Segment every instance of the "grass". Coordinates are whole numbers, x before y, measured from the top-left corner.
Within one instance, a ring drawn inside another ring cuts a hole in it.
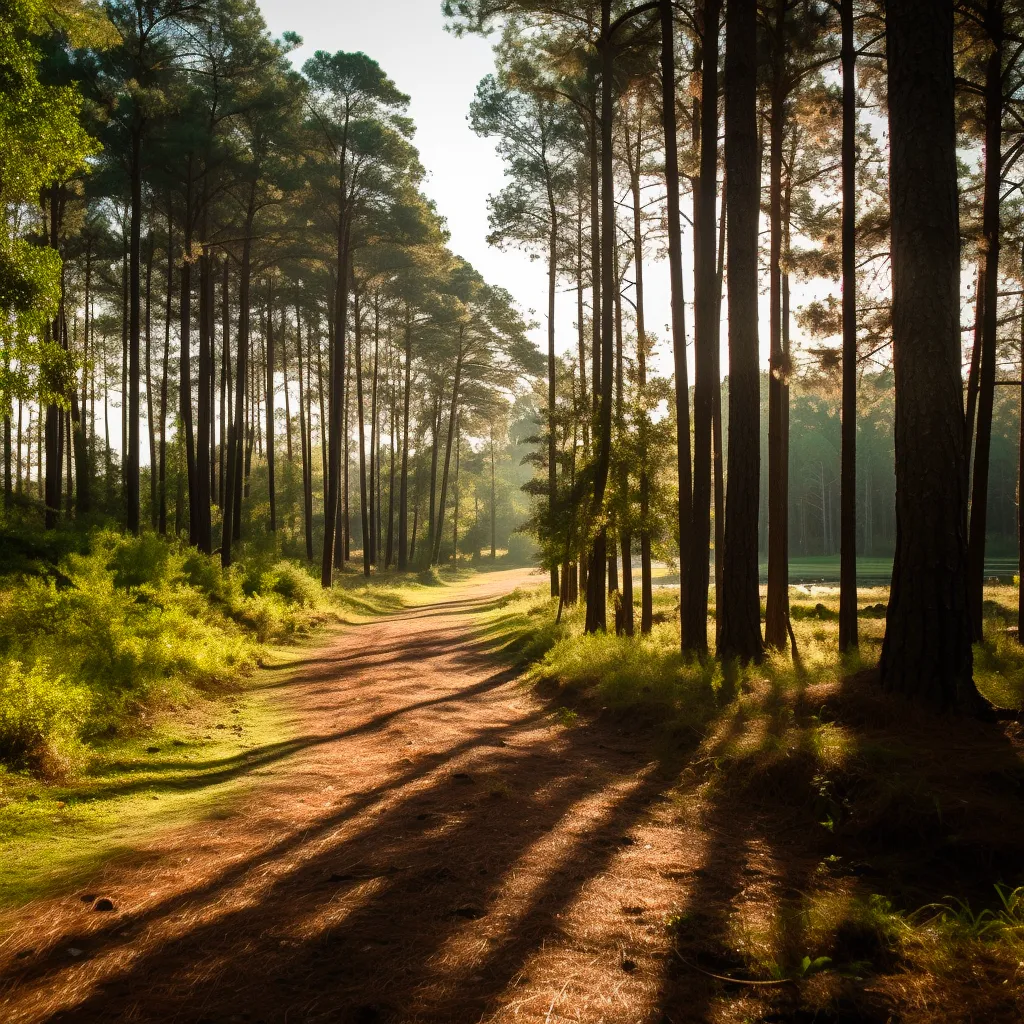
[[[338,575],[333,590],[325,593],[309,570],[266,551],[243,553],[236,567],[224,574],[214,560],[149,535],[138,540],[103,531],[88,538],[61,539],[58,556],[27,543],[16,570],[0,582],[0,863],[0,907],[13,907],[90,876],[119,851],[135,848],[141,836],[171,825],[227,812],[243,791],[294,749],[294,730],[278,691],[320,625],[358,622],[436,599],[436,590],[473,576],[469,568],[403,574],[383,573],[368,580],[353,571]]]
[[[166,715],[132,735],[96,742],[86,767],[70,781],[50,785],[24,771],[0,773],[0,856],[6,868],[0,877],[0,907],[18,906],[57,888],[65,888],[87,878],[118,853],[135,848],[140,838],[160,828],[226,812],[235,798],[258,777],[258,772],[290,747],[291,727],[272,691],[260,688],[258,677],[238,686],[231,694],[197,700],[188,707]],[[295,649],[275,653],[281,665],[294,656]]]
[[[799,667],[784,653],[771,653],[762,666],[735,670],[713,661],[685,663],[678,652],[678,595],[670,588],[655,592],[655,627],[650,637],[585,636],[580,609],[570,609],[556,626],[555,603],[542,590],[517,592],[491,614],[483,629],[497,648],[527,664],[526,676],[562,722],[571,710],[575,728],[630,718],[641,726],[674,779],[681,818],[709,836],[740,831],[709,867],[717,880],[698,904],[670,922],[681,957],[719,975],[797,982],[787,995],[757,994],[791,1016],[764,1017],[761,1003],[748,1019],[951,1020],[1017,1021],[1024,1009],[1019,983],[1024,964],[1024,759],[1018,726],[965,722],[932,714],[881,693],[872,679],[884,632],[885,588],[861,589],[860,654],[845,658],[838,655],[837,588],[813,584],[791,588],[792,621],[800,653]],[[1024,651],[1014,636],[1016,590],[995,584],[986,591],[986,640],[975,651],[977,685],[990,701],[1003,707],[1024,708]],[[769,850],[778,874],[750,888],[744,850]]]

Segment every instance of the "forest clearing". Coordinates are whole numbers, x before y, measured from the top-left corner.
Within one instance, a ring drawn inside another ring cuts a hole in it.
[[[1024,0],[301,0],[12,0],[0,14],[0,1023],[361,1024],[1018,1024],[1024,1006]]]

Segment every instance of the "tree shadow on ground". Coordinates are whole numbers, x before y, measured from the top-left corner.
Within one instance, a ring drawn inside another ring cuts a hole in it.
[[[320,720],[330,712],[355,724],[261,748],[216,770],[241,773],[275,765],[295,775],[286,785],[267,788],[239,831],[197,836],[196,856],[224,841],[227,849],[206,872],[193,877],[183,852],[143,864],[118,893],[119,912],[101,924],[49,934],[33,951],[8,947],[4,995],[13,1021],[348,1022],[453,1022],[507,1019],[556,1021],[562,995],[572,994],[575,1020],[728,1021],[854,1024],[932,1020],[940,999],[945,1020],[1019,1021],[1018,994],[996,983],[1001,961],[991,960],[992,982],[972,995],[895,933],[897,914],[953,894],[974,900],[990,897],[992,881],[1014,882],[1024,854],[1024,782],[1019,737],[1005,729],[938,718],[884,696],[864,677],[827,682],[748,672],[715,717],[671,748],[648,743],[656,729],[583,705],[580,728],[554,727],[555,692],[546,705],[523,695],[510,669],[494,671],[490,641],[463,625],[378,643],[372,654],[360,635],[336,657],[310,660],[299,683]],[[608,880],[657,814],[678,851],[676,867],[658,870],[677,888],[678,903],[653,940],[658,955],[640,967],[579,915],[593,887]],[[648,971],[644,998],[625,1008],[587,1011],[585,987],[595,978],[611,992]],[[563,986],[536,1003],[529,973],[558,945],[572,958]],[[381,758],[380,781],[339,795],[354,757]],[[476,681],[468,686],[424,694],[420,672],[440,664],[451,685],[465,669]],[[325,802],[315,814],[280,817],[280,810],[315,797]],[[387,694],[372,673],[389,673]]]
[[[982,941],[942,918],[942,907],[990,907],[998,903],[993,883],[1024,883],[1024,833],[1016,824],[1024,811],[1024,761],[1017,731],[939,716],[882,693],[870,672],[837,681],[779,687],[777,679],[751,682],[702,747],[690,785],[693,801],[689,824],[707,835],[706,863],[695,873],[674,924],[675,948],[660,1006],[663,1020],[674,1023],[714,1020],[840,1024],[886,1024],[897,1021],[1020,1021],[1022,992],[1014,987],[1015,946]],[[930,905],[933,925],[924,917],[913,912]]]

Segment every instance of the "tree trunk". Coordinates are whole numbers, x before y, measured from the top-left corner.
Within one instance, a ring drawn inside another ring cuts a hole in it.
[[[295,313],[296,319],[296,345],[298,372],[299,404],[299,418],[303,503],[303,516],[306,557],[307,561],[312,562],[314,557],[312,523],[312,479],[311,424],[306,417],[306,401],[309,394],[308,368],[306,372],[307,382],[304,390],[304,363],[303,358],[300,309],[296,301]]]
[[[638,134],[636,163],[631,172],[631,188],[633,208],[633,241],[635,276],[638,384],[642,406],[642,419],[640,424],[641,460],[639,471],[641,574],[641,635],[650,633],[653,626],[653,600],[651,534],[649,525],[650,513],[650,473],[648,445],[650,424],[646,405],[648,342],[646,334],[643,265],[644,260],[641,217],[642,203],[640,187],[640,160],[642,149]],[[570,588],[566,593],[567,602],[573,604],[573,596]]]
[[[490,542],[491,561],[496,561],[496,494],[494,434],[492,425],[490,435]]]
[[[152,274],[155,251],[155,242],[152,224],[150,230],[146,264],[145,293],[145,366],[147,419],[150,474],[150,517],[151,525],[155,530],[158,520],[156,474],[156,445],[153,394],[152,361],[152,318],[151,311],[152,289]]]
[[[355,290],[353,299],[355,376],[357,399],[357,417],[358,455],[360,486],[360,505],[362,540],[362,556],[364,577],[369,577],[371,564],[370,524],[368,498],[362,373],[362,358],[361,354],[362,332],[360,301],[360,293]]]
[[[715,382],[713,416],[713,447],[715,572],[716,614],[716,648],[718,641],[721,619],[718,613],[718,600],[722,592],[722,580],[725,515],[724,451],[722,404],[722,386],[720,368],[720,326],[725,259],[726,211],[727,204],[723,189],[722,207],[719,219],[718,264],[717,270],[715,328],[716,340],[714,347],[714,378]]]
[[[199,263],[200,274],[199,293],[199,348],[197,402],[197,430],[195,490],[189,501],[196,504],[197,546],[205,554],[212,554],[210,465],[211,399],[210,383],[212,363],[211,352],[213,309],[213,287],[211,263],[208,247],[204,244]],[[204,209],[202,236],[205,243],[208,232],[206,223],[207,215]]]
[[[172,208],[169,203],[167,214],[167,263],[164,347],[161,380],[161,391],[160,408],[161,412],[158,478],[159,509],[158,522],[158,530],[161,536],[167,536],[167,491],[166,470],[167,422],[169,387],[170,349],[170,341],[172,309],[174,253],[173,244],[173,217]]]
[[[459,345],[455,370],[452,399],[447,432],[445,459],[443,468],[440,495],[439,518],[442,524],[437,528],[432,557],[432,564],[437,564],[440,560],[440,551],[442,542],[444,511],[446,506],[448,482],[453,442],[456,434],[456,425],[460,395],[461,376],[464,354],[463,343],[464,327],[460,327]]]
[[[664,142],[666,156],[665,168],[671,296],[671,322],[675,376],[675,406],[677,427],[678,522],[680,562],[680,594],[681,608],[685,606],[690,564],[693,489],[691,465],[690,412],[686,346],[679,194],[680,190],[675,100],[676,91],[673,14],[670,0],[661,0],[661,64]],[[690,643],[683,631],[685,624],[681,622],[681,643],[684,649]]]
[[[786,451],[785,418],[786,378],[788,371],[782,345],[782,276],[783,240],[782,205],[783,144],[786,127],[786,106],[789,91],[786,63],[786,17],[789,0],[775,0],[774,36],[772,46],[771,110],[769,115],[770,239],[769,269],[770,285],[770,366],[768,384],[768,572],[764,639],[767,646],[779,651],[785,650],[788,642],[789,608],[787,544],[788,531],[788,496],[784,468]]]
[[[232,540],[240,535],[240,522],[243,467],[243,447],[246,422],[245,401],[249,374],[248,359],[250,319],[251,240],[255,206],[255,183],[250,190],[244,233],[239,273],[238,318],[236,349],[234,412],[228,435],[227,471],[221,542],[221,563],[226,569],[231,563]]]
[[[222,326],[221,371],[219,395],[220,407],[220,442],[218,450],[218,468],[219,474],[218,503],[223,515],[226,497],[226,468],[228,439],[231,427],[231,384],[229,262],[226,256],[222,265],[221,285],[221,316]]]
[[[288,353],[286,311],[282,305],[281,344],[282,381],[283,386],[286,427],[286,457],[288,465],[288,470],[286,474],[286,479],[290,484],[293,458],[293,433],[290,400],[290,390],[288,372]]]
[[[718,156],[718,84],[720,0],[704,0],[701,20],[702,34],[700,42],[701,78],[700,116],[694,120],[700,153],[700,174],[694,182],[694,255],[695,259],[694,330],[693,478],[690,550],[687,566],[688,578],[683,582],[682,637],[684,650],[701,656],[708,651],[707,634],[712,485],[712,444],[715,389],[720,386],[716,360],[719,341],[716,266],[716,224]]]
[[[886,37],[889,105],[893,355],[896,386],[895,443],[897,542],[880,671],[883,687],[944,707],[975,708],[980,700],[973,683],[970,623],[967,605],[966,496],[964,483],[963,400],[960,362],[959,283],[960,264],[954,99],[953,8],[952,0],[888,0]]]
[[[191,313],[192,190],[191,159],[189,156],[185,204],[183,213],[185,229],[181,278],[180,323],[179,394],[179,414],[184,432],[184,441],[189,501],[189,530],[190,544],[198,543],[198,529],[196,491],[196,466],[191,377],[190,347]]]
[[[130,185],[129,300],[128,355],[127,447],[125,470],[126,525],[129,532],[137,536],[140,531],[140,284],[142,201],[142,175],[141,156],[142,126],[137,120],[132,126],[131,141]]]
[[[349,268],[348,263],[348,229],[346,203],[346,150],[343,144],[339,162],[339,188],[336,273],[335,282],[334,317],[335,321],[332,341],[328,451],[328,477],[323,554],[321,570],[322,587],[328,588],[332,585],[335,560],[336,525],[340,501],[341,441],[342,424],[341,420],[345,362],[345,341]]]
[[[600,362],[595,357],[594,393],[601,396],[596,426],[596,458],[592,507],[592,519],[600,524],[592,549],[588,587],[585,629],[590,634],[606,628],[606,601],[605,582],[607,550],[607,529],[605,525],[605,494],[611,458],[612,400],[614,340],[614,273],[613,258],[615,242],[616,220],[613,150],[613,132],[614,112],[613,96],[614,48],[609,36],[611,0],[602,0],[600,61],[601,65],[601,249],[601,316],[600,339]]]
[[[411,385],[412,329],[408,306],[407,305],[405,328],[405,353],[403,407],[402,449],[401,458],[399,514],[399,530],[397,568],[401,573],[407,570],[409,557],[408,514],[408,471],[409,449],[409,422]]]
[[[1017,516],[1018,538],[1018,623],[1017,640],[1018,644],[1024,645],[1024,372],[1022,370],[1020,392],[1020,409],[1018,471]],[[1024,368],[1024,315],[1021,319],[1020,337],[1021,363]],[[1022,267],[1024,267],[1024,249],[1022,249]]]
[[[983,639],[983,594],[991,440],[997,352],[998,307],[998,269],[1000,245],[1000,213],[1002,108],[1003,0],[988,0],[985,24],[993,47],[986,66],[983,227],[985,251],[985,287],[977,416],[977,432],[973,466],[973,487],[971,497],[968,548],[968,604],[973,642],[980,643]]]
[[[13,498],[12,457],[12,438],[11,419],[10,414],[5,414],[4,419],[3,443],[4,447],[4,503],[6,508],[10,508]]]
[[[556,408],[556,377],[555,320],[558,262],[558,216],[550,170],[542,142],[542,156],[547,189],[549,220],[548,255],[548,306],[547,311],[548,327],[547,331],[548,411],[548,508],[552,530],[555,525],[557,497]],[[559,571],[557,565],[552,564],[549,569],[550,595],[557,598],[559,592]]]
[[[455,462],[453,520],[453,554],[452,558],[453,566],[457,567],[458,561],[458,523],[459,501],[460,438],[460,424],[458,418],[456,422],[455,445],[456,449]],[[440,519],[443,528],[444,509],[442,504]]]
[[[379,291],[374,292],[374,342],[370,404],[370,459],[369,482],[369,524],[370,532],[369,553],[371,564],[378,565],[379,527],[379,503],[379,480],[379,452],[378,409],[378,370],[380,319]]]
[[[63,451],[60,407],[53,403],[47,403],[45,415],[45,448],[46,452],[44,498],[45,506],[44,517],[45,529],[56,528],[61,506]],[[57,253],[60,248],[60,211],[59,186],[53,185],[49,193],[49,213],[48,230],[50,247]],[[59,346],[62,342],[63,300],[64,285],[62,265],[58,310],[49,328],[50,340]]]
[[[621,556],[622,584],[616,608],[615,623],[617,635],[633,636],[635,630],[633,600],[632,557],[632,537],[629,516],[629,468],[625,460],[620,459],[617,485],[623,512],[622,521],[619,525],[619,544]],[[616,287],[615,330],[616,340],[616,428],[618,437],[622,437],[625,431],[624,408],[623,351],[623,341],[620,279]]]
[[[388,373],[390,400],[389,425],[389,446],[390,450],[389,465],[389,486],[388,513],[385,554],[385,568],[390,568],[393,562],[394,548],[395,475],[396,452],[395,439],[395,428],[397,420],[397,409],[395,385],[392,375],[393,365],[389,354]]]
[[[717,598],[721,622],[718,649],[719,657],[760,662],[763,653],[760,626],[758,539],[760,434],[760,384],[758,340],[758,241],[760,198],[760,157],[757,124],[757,0],[729,0],[726,21],[725,116],[726,189],[729,210],[728,245],[729,356],[730,362],[727,509],[724,537],[722,592]]]
[[[273,280],[270,276],[267,285],[267,296],[266,347],[265,417],[267,472],[269,508],[269,532],[276,532],[277,523],[276,514],[275,443],[275,387],[274,376],[276,352],[273,319]]]
[[[842,402],[839,650],[844,653],[858,648],[857,571],[856,531],[857,509],[856,493],[857,375],[856,236],[856,90],[853,0],[841,0],[843,100],[842,157],[842,315],[843,337]]]
[[[342,539],[335,545],[335,568],[343,568],[345,563],[350,559],[351,551],[350,475],[350,445],[351,431],[350,427],[351,353],[346,354],[345,375],[342,404],[343,441],[342,450],[342,495],[336,530]]]
[[[81,518],[91,512],[91,470],[88,434],[90,364],[93,358],[90,349],[92,322],[90,309],[92,286],[92,241],[90,237],[86,243],[84,287],[83,342],[82,367],[82,387],[80,411],[76,418],[77,430],[75,441],[77,482],[76,495],[76,511]],[[20,436],[18,452],[20,460]]]
[[[442,411],[442,400],[439,392],[434,397],[431,425],[432,438],[428,512],[428,532],[427,536],[428,558],[432,556],[435,538],[442,532],[438,529],[435,515],[437,491],[437,470],[439,454],[439,443],[440,423]]]

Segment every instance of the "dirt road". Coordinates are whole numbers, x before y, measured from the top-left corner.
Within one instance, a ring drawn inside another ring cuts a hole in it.
[[[679,908],[706,852],[677,822],[656,764],[615,731],[566,727],[490,655],[474,628],[479,612],[527,577],[521,572],[498,572],[442,595],[438,603],[342,630],[280,682],[281,698],[298,718],[298,738],[253,758],[261,777],[233,814],[168,832],[110,867],[90,888],[28,908],[22,925],[0,943],[0,1017],[3,1021],[204,1022],[278,1022],[672,1021],[708,1019],[699,976],[693,993],[680,993],[666,922]],[[117,910],[98,914],[81,897],[101,893]]]

